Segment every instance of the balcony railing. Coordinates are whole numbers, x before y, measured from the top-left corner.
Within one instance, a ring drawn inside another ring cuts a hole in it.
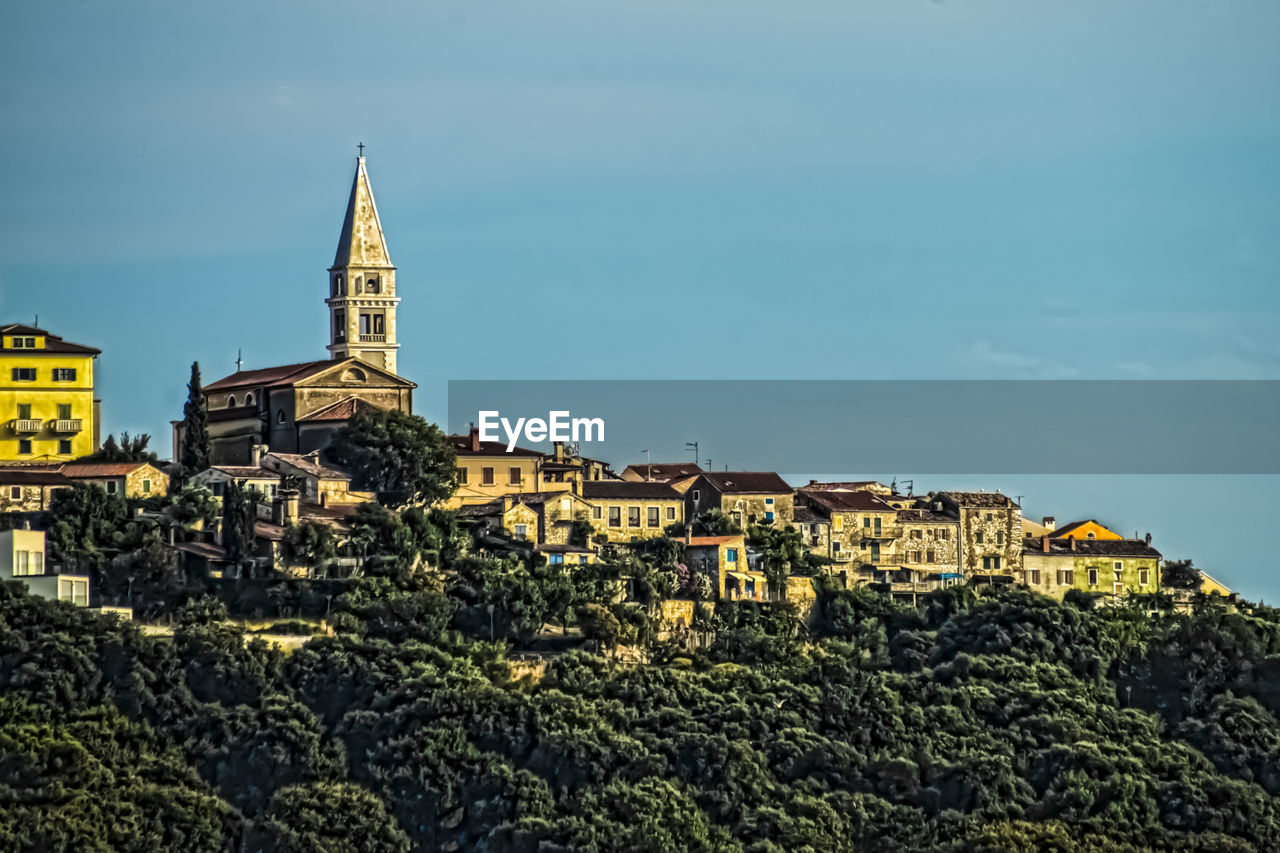
[[[360,334],[359,338],[361,342],[376,343],[382,343],[386,341],[386,334]]]
[[[10,426],[15,433],[37,433],[41,431],[42,427],[42,421],[38,419],[14,419],[10,421]]]
[[[902,535],[903,529],[901,526],[883,526],[879,528],[865,527],[861,529],[860,533],[861,539],[872,539],[876,540],[889,539],[897,539]]]
[[[52,428],[55,433],[79,433],[82,429],[82,419],[57,419],[52,422]]]

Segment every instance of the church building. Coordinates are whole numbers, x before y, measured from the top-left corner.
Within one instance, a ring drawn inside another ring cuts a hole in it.
[[[412,392],[416,385],[396,374],[398,343],[396,329],[397,294],[396,279],[368,175],[365,157],[359,156],[333,264],[329,269],[326,303],[329,309],[328,359],[274,367],[240,370],[203,387],[208,413],[212,463],[227,465],[249,465],[255,446],[265,445],[273,452],[303,454],[324,449],[333,434],[363,408],[412,410]],[[175,421],[175,459],[181,446],[182,421]]]

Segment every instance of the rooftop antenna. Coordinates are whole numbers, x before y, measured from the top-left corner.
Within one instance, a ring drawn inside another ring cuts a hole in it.
[[[708,461],[708,469],[709,471],[713,470],[712,461],[713,463],[713,461],[709,456]]]
[[[695,465],[699,465],[699,445],[697,441],[692,442],[685,442],[685,448],[687,452],[691,448],[695,454]]]
[[[33,325],[34,327],[39,328],[39,315],[35,313],[34,317],[34,321]]]
[[[1022,505],[1024,497],[1026,496],[1023,495],[1019,495],[1015,496],[1017,504],[1020,506]]]

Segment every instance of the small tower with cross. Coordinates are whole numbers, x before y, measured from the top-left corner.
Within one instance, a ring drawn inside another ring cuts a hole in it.
[[[397,367],[396,309],[400,300],[397,294],[395,274],[373,195],[363,152],[365,146],[362,142],[357,145],[358,155],[356,169],[334,261],[329,270],[329,295],[326,301],[330,312],[330,342],[327,348],[334,360],[353,356],[395,374]]]

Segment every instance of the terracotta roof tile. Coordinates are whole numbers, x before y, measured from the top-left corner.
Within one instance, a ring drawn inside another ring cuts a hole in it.
[[[338,363],[336,360],[323,360],[237,372],[202,387],[203,392],[228,390],[248,386],[272,386],[300,380]]]

